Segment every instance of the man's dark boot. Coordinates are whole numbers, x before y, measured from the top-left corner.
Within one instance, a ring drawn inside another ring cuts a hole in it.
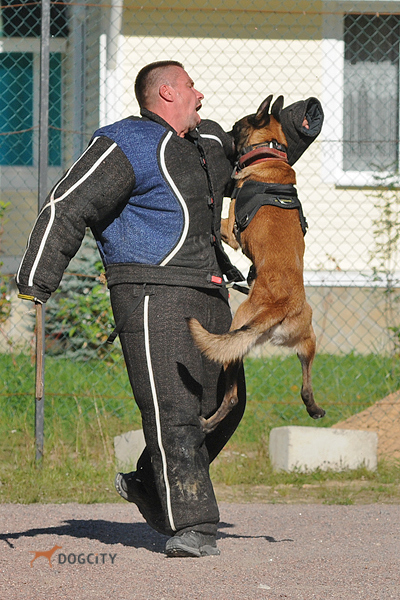
[[[200,557],[214,555],[219,555],[220,553],[216,543],[216,536],[204,534],[196,531],[187,531],[181,534],[177,533],[166,542],[165,552],[168,557]]]
[[[162,534],[167,535],[173,535],[174,531],[166,526],[160,502],[158,496],[149,494],[144,484],[138,476],[136,471],[127,474],[121,473],[117,473],[115,480],[115,487],[120,496],[129,502],[132,502],[136,504],[140,512],[146,521],[153,529]]]

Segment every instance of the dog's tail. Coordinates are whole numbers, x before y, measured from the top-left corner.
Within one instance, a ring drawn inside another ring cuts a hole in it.
[[[197,346],[210,360],[222,364],[241,359],[256,343],[261,333],[249,325],[242,326],[240,329],[230,331],[222,334],[213,334],[209,332],[194,318],[187,318],[188,326]]]

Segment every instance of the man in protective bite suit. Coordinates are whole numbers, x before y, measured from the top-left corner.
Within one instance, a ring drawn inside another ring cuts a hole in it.
[[[195,317],[211,332],[219,333],[230,329],[231,315],[225,282],[242,281],[242,275],[230,262],[221,245],[220,224],[222,201],[230,186],[230,178],[235,157],[232,137],[213,121],[201,120],[198,112],[203,97],[181,64],[175,61],[161,61],[146,66],[137,74],[135,93],[141,109],[141,117],[130,117],[96,131],[84,153],[52,189],[36,221],[16,278],[21,297],[43,304],[57,288],[66,267],[81,245],[87,226],[93,231],[105,268],[113,312],[134,396],[141,412],[146,446],[133,473],[117,474],[115,483],[118,493],[128,501],[135,503],[146,520],[155,530],[169,536],[165,550],[167,556],[202,556],[219,554],[216,537],[219,512],[209,474],[209,464],[219,453],[238,426],[245,408],[245,384],[242,370],[239,385],[239,403],[216,429],[206,437],[198,416],[208,416],[216,410],[224,395],[224,375],[220,366],[203,357],[193,342],[186,324],[186,317]],[[295,128],[293,146],[305,143]],[[288,116],[288,123],[293,124],[293,116]]]

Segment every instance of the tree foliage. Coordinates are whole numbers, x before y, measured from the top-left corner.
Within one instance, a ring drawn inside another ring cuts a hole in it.
[[[52,296],[46,305],[46,354],[77,360],[104,359],[108,361],[119,360],[121,355],[118,340],[111,346],[105,343],[114,326],[108,290],[101,276],[103,266],[99,258],[95,243],[91,236],[87,236],[85,244],[71,263],[63,278],[59,288]]]
[[[399,290],[400,286],[399,273],[400,227],[400,191],[398,174],[376,176],[377,187],[373,194],[375,199],[374,204],[376,212],[376,216],[373,220],[374,247],[370,254],[370,261],[373,266],[374,281],[384,288],[386,327],[391,339],[394,354],[400,354]]]

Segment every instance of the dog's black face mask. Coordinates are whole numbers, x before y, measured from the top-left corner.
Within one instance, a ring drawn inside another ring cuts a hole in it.
[[[281,112],[281,123],[283,131],[287,140],[288,154],[288,161],[291,166],[297,161],[308,147],[316,138],[319,134],[322,128],[324,117],[322,106],[318,99],[311,97],[304,101],[299,101],[285,108]],[[304,127],[303,123],[306,117],[309,128]]]
[[[283,96],[279,96],[272,106],[271,115],[280,123],[287,142],[287,147],[288,163],[292,166],[300,157],[308,147],[316,138],[319,134],[322,128],[324,116],[321,104],[317,98],[310,98],[304,101],[299,101],[283,109]],[[270,104],[273,96],[269,95],[260,106],[257,113],[245,117],[236,122],[230,134],[233,136],[236,148],[238,152],[244,147],[248,145],[248,140],[251,132],[255,129],[259,129],[265,127],[269,124],[270,116],[268,112]],[[308,129],[302,125],[306,117],[309,127]]]

